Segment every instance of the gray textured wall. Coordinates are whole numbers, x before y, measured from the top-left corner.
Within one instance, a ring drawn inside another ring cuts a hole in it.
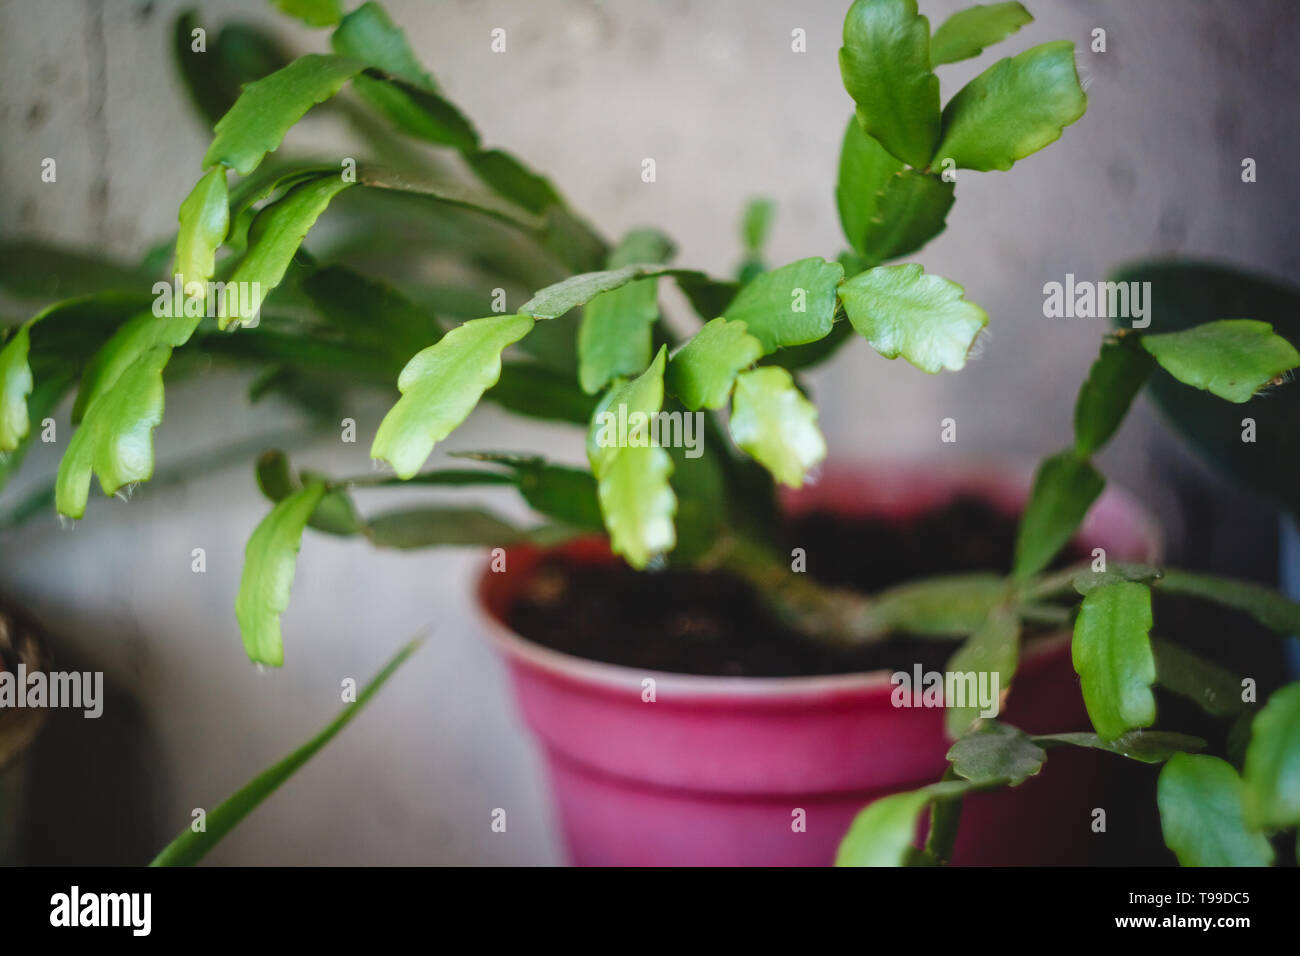
[[[231,612],[245,538],[264,511],[246,464],[173,489],[146,490],[129,503],[99,502],[73,531],[45,521],[0,539],[0,591],[20,598],[59,630],[65,657],[102,669],[135,704],[117,725],[64,728],[44,766],[47,781],[63,779],[64,799],[47,800],[31,842],[39,857],[76,860],[69,835],[101,842],[98,859],[141,852],[300,741],[336,710],[341,676],[367,677],[405,636],[431,624],[432,641],[355,725],[213,854],[220,863],[538,863],[558,860],[537,762],[508,704],[499,667],[481,642],[467,591],[481,559],[472,553],[374,554],[361,544],[313,537],[303,552],[286,628],[288,665],[279,673],[255,672],[241,651]],[[1059,36],[1076,41],[1090,110],[1059,142],[1006,173],[962,173],[948,230],[918,257],[988,309],[993,333],[981,357],[960,374],[930,377],[855,346],[814,378],[833,458],[1040,455],[1063,442],[1077,383],[1093,358],[1103,320],[1043,318],[1041,286],[1068,273],[1099,279],[1113,262],[1153,253],[1209,254],[1296,279],[1295,107],[1300,65],[1292,55],[1300,15],[1283,1],[1043,0],[1030,4],[1038,21],[981,59],[943,69],[944,97],[998,57]],[[388,1],[388,7],[452,97],[492,141],[529,157],[608,233],[654,223],[680,240],[679,261],[720,273],[736,265],[736,217],[746,198],[762,192],[778,202],[772,261],[841,249],[832,193],[839,139],[849,107],[835,64],[844,2],[753,0],[446,2]],[[166,59],[169,25],[180,4],[126,0],[5,0],[0,9],[0,229],[21,234],[137,254],[173,226],[176,206],[193,182],[206,140]],[[282,421],[244,407],[241,389],[219,379],[173,390],[157,440],[161,457]],[[1180,519],[1153,466],[1153,450],[1172,445],[1144,405],[1103,462],[1166,520],[1176,541]],[[536,431],[484,410],[448,447],[532,447],[579,456],[576,438],[559,428]],[[303,50],[325,48],[325,34],[296,30],[256,1],[208,4],[208,25],[232,16],[275,24]],[[314,448],[302,461],[354,471],[364,446]],[[106,793],[110,809],[89,813],[66,792]],[[310,119],[290,142],[307,144],[335,133]],[[939,446],[939,419],[958,418],[958,448]],[[921,5],[935,22],[964,3],[936,0]],[[491,808],[509,809],[509,833],[489,833]],[[1243,185],[1238,172],[1243,156],[1257,159],[1259,182]],[[58,184],[40,183],[42,157],[58,157]],[[508,29],[508,54],[489,53],[489,31]],[[1089,33],[1106,28],[1108,53],[1087,52]],[[191,574],[189,553],[207,549],[208,574]],[[790,52],[791,28],[807,30],[808,53]],[[35,455],[24,478],[49,472],[55,459]],[[656,158],[658,183],[640,182],[639,162]],[[383,409],[358,410],[364,431]],[[105,826],[135,835],[105,840]]]

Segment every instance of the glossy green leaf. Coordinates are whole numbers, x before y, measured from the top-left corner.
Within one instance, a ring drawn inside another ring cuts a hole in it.
[[[1288,828],[1300,824],[1300,682],[1294,682],[1273,693],[1253,722],[1250,743],[1246,753],[1243,777],[1245,818],[1252,827],[1275,827]]]
[[[765,355],[782,347],[812,342],[823,338],[831,331],[836,308],[835,289],[843,278],[843,268],[837,263],[830,263],[819,257],[809,257],[760,275],[742,288],[723,314],[728,320],[743,321],[749,334],[762,343]]]
[[[1285,339],[1274,333],[1270,323],[1246,319],[1225,319],[1177,332],[1141,336],[1142,345],[1168,373],[1183,383],[1209,392],[1230,402],[1245,403],[1260,390],[1300,364],[1300,353]]]
[[[798,346],[787,347],[767,356],[759,362],[763,365],[776,365],[793,372],[813,367],[829,360],[849,341],[855,339],[856,333],[851,323],[844,318],[836,320],[829,334],[817,341]]]
[[[987,47],[1006,38],[1033,19],[1023,5],[1013,1],[977,5],[955,13],[936,29],[931,40],[931,61],[934,66],[955,62],[975,57]]]
[[[105,494],[112,495],[128,483],[147,480],[152,476],[154,465],[152,431],[162,420],[164,398],[162,372],[170,357],[171,349],[160,345],[145,352],[120,374],[114,384],[89,404],[80,428],[73,434],[59,466],[56,487],[56,507],[59,513],[72,518],[81,518],[85,511],[92,472],[96,475]]]
[[[368,1],[343,17],[331,38],[331,47],[337,55],[361,61],[370,66],[430,92],[437,92],[437,85],[415,55],[403,31],[395,25],[381,5]]]
[[[534,214],[541,214],[554,207],[562,205],[562,200],[555,188],[546,178],[529,169],[513,155],[497,149],[479,151],[466,157],[467,163],[478,177],[500,195]]]
[[[1153,365],[1151,357],[1139,347],[1135,337],[1127,336],[1104,344],[1079,392],[1074,412],[1075,449],[1078,455],[1087,456],[1099,450],[1111,438],[1122,422],[1132,402],[1145,383]]]
[[[375,546],[402,549],[414,549],[441,546],[476,547],[506,545],[520,537],[520,530],[483,509],[444,507],[404,508],[382,513],[367,520],[366,534]]]
[[[1092,505],[1104,489],[1105,480],[1089,461],[1070,450],[1045,459],[1039,467],[1019,526],[1014,563],[1014,575],[1022,579],[1037,573],[1047,567],[1060,550],[1072,539]]]
[[[1065,127],[1079,119],[1086,109],[1086,97],[1077,79],[1072,42],[1056,41],[1031,48],[1011,58],[1002,59],[971,81],[950,100],[943,110],[943,132],[933,160],[935,164],[950,158],[957,167],[978,170],[1007,170],[1015,163],[1059,139]]]
[[[918,264],[875,267],[844,282],[839,291],[839,297],[854,328],[885,358],[893,359],[900,356],[924,372],[936,373],[944,369],[958,370],[964,367],[976,338],[988,322],[988,316],[980,307],[964,299],[962,287],[942,277],[925,274]]]
[[[692,412],[702,408],[721,409],[727,402],[738,373],[758,360],[763,350],[762,343],[747,333],[745,322],[719,317],[708,322],[673,356],[668,368],[667,388]]]
[[[362,689],[354,702],[349,704],[318,734],[281,761],[263,771],[237,792],[218,805],[206,817],[204,830],[197,831],[188,826],[151,861],[151,866],[193,866],[255,809],[334,738],[369,702],[392,675],[419,646],[420,640],[415,640],[405,645]]]
[[[986,619],[951,657],[946,667],[947,673],[997,674],[999,695],[1004,699],[1012,684],[1019,660],[1020,622],[1013,610],[1006,607],[998,607],[993,610]],[[978,705],[958,707],[950,703],[944,715],[947,733],[954,738],[960,737],[981,714]]]
[[[272,175],[265,175],[267,169],[237,183],[230,191],[229,229],[224,243],[231,252],[241,254],[247,250],[250,229],[261,209],[283,198],[295,187],[309,181],[340,177],[340,167],[315,165],[286,168],[277,165],[271,167]]]
[[[402,396],[382,420],[371,449],[371,457],[388,461],[402,479],[411,477],[421,468],[435,446],[466,419],[485,391],[496,383],[501,373],[501,352],[525,336],[534,324],[531,316],[502,314],[465,322],[432,346],[415,355],[402,371],[397,384]]]
[[[1267,866],[1273,862],[1273,851],[1264,835],[1248,830],[1243,818],[1241,781],[1232,766],[1219,758],[1207,755],[1177,754],[1169,759],[1158,778],[1157,798],[1165,844],[1174,852],[1181,866]]]
[[[741,236],[746,252],[752,256],[760,255],[767,241],[774,215],[775,207],[771,200],[764,198],[757,198],[747,203],[742,217]]]
[[[1193,573],[1167,568],[1159,582],[1160,590],[1211,601],[1247,614],[1271,630],[1284,635],[1300,634],[1300,605],[1270,589],[1250,582]]]
[[[676,540],[673,518],[678,504],[669,482],[673,467],[670,455],[662,448],[651,445],[650,420],[662,410],[666,350],[662,347],[652,363],[640,377],[612,388],[596,410],[588,436],[588,455],[597,483],[601,511],[614,553],[622,555],[634,568],[643,569],[654,557],[672,550]]]
[[[273,503],[278,502],[294,493],[299,487],[292,473],[288,456],[281,450],[269,450],[260,455],[255,465],[255,477],[260,491]]]
[[[386,117],[394,127],[406,134],[435,144],[448,146],[459,151],[472,152],[478,149],[479,136],[471,122],[451,103],[440,95],[399,79],[368,71],[353,80],[354,91],[374,109]]]
[[[267,153],[278,148],[288,130],[313,106],[334,96],[346,82],[366,66],[359,60],[323,54],[306,54],[273,74],[245,86],[234,106],[216,125],[214,139],[203,159],[204,168],[219,164],[232,168],[242,175],[251,173]]]
[[[878,866],[893,867],[906,865],[915,843],[921,812],[933,801],[961,796],[975,787],[970,782],[954,780],[934,784],[917,790],[898,793],[876,799],[865,807],[855,818],[837,851],[835,866]]]
[[[976,784],[989,784],[1004,782],[1010,786],[1017,786],[1040,771],[1046,759],[1046,752],[1019,728],[995,722],[988,722],[975,731],[967,734],[956,741],[948,751],[947,757],[957,775]]]
[[[930,30],[927,18],[918,14],[916,0],[855,0],[846,16],[839,59],[844,86],[857,105],[857,113],[865,131],[894,156],[912,166],[920,168],[927,166],[940,130],[939,83],[930,66]]]
[[[780,367],[764,367],[740,373],[736,378],[729,429],[735,444],[764,466],[776,480],[790,487],[801,487],[812,469],[826,457],[826,443],[817,424],[818,413],[815,406],[799,392],[790,373]]]
[[[1156,680],[1159,685],[1196,703],[1209,714],[1220,717],[1232,717],[1252,708],[1242,700],[1242,680],[1229,671],[1171,642],[1153,638],[1151,642],[1156,668]]]
[[[218,325],[224,331],[233,320],[247,327],[255,326],[262,303],[272,290],[280,283],[309,231],[336,194],[352,185],[339,177],[310,180],[295,187],[279,201],[263,209],[254,220],[251,231],[251,245],[226,282],[226,292],[218,310]],[[229,294],[232,288],[239,294],[234,297]]]
[[[1083,599],[1076,619],[1072,644],[1073,666],[1081,679],[1084,701],[1094,728],[1103,739],[1115,740],[1130,730],[1149,726],[1155,721],[1155,700],[1150,688],[1156,677],[1155,663],[1149,637],[1152,620],[1150,588],[1131,582],[1120,582],[1094,589]]]
[[[1138,730],[1127,733],[1114,740],[1104,740],[1095,733],[1075,732],[1033,736],[1031,740],[1045,748],[1060,745],[1067,745],[1102,750],[1142,762],[1154,764],[1166,761],[1176,753],[1198,751],[1206,748],[1206,741],[1200,738],[1177,733]]]
[[[865,239],[872,224],[876,219],[880,196],[892,178],[904,169],[905,165],[865,132],[855,115],[850,117],[842,141],[836,188],[836,204],[844,234],[854,250],[868,260],[881,261],[866,249]]]
[[[197,327],[200,319],[192,316],[158,316],[149,311],[133,317],[122,324],[86,364],[71,415],[74,424],[82,421],[90,404],[112,389],[125,371],[143,355],[158,346],[179,347],[188,341]]]
[[[619,288],[639,279],[668,275],[696,275],[686,270],[679,270],[656,264],[631,264],[618,268],[580,274],[566,279],[540,290],[519,309],[520,313],[542,320],[558,318],[573,309],[589,302],[599,295]]]
[[[179,215],[180,226],[177,238],[173,274],[180,277],[180,285],[186,294],[202,298],[206,291],[206,284],[215,272],[215,254],[227,234],[229,223],[229,207],[225,167],[218,166],[210,170],[203,176],[180,206]]]
[[[934,577],[896,586],[874,596],[868,605],[861,624],[865,633],[875,635],[898,632],[932,636],[963,636],[973,634],[982,627],[993,612],[1008,600],[1009,590],[1006,580],[998,574],[978,572]]]
[[[341,0],[271,0],[272,4],[284,13],[299,20],[310,27],[326,27],[338,24],[342,16]]]
[[[955,182],[944,182],[938,175],[907,169],[891,177],[877,201],[875,211],[861,242],[870,262],[880,262],[901,257],[920,249],[946,228],[946,217],[955,200]]]
[[[30,323],[24,323],[15,330],[0,348],[0,452],[14,452],[27,435],[29,430],[28,397],[35,386],[29,363],[30,345]]]
[[[658,278],[636,280],[597,295],[584,308],[577,343],[579,359],[579,381],[583,390],[589,394],[600,392],[615,378],[640,373],[649,364],[652,354],[652,330],[659,316]],[[657,234],[639,231],[629,235],[610,255],[610,267],[619,267],[639,262],[661,262],[673,251],[670,244],[665,245]]]
[[[288,606],[302,535],[308,521],[325,494],[325,486],[316,480],[276,504],[254,531],[246,546],[244,563],[235,608],[246,652],[251,660],[270,666],[282,666],[283,656],[280,616]]]

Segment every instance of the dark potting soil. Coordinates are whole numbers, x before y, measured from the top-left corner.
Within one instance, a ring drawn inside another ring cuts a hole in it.
[[[548,647],[581,657],[643,669],[702,675],[755,676],[798,676],[912,668],[918,662],[925,670],[941,670],[955,648],[953,642],[898,635],[843,653],[819,646],[773,620],[745,581],[723,572],[702,573],[671,569],[656,573],[636,573],[621,562],[596,565],[577,564],[558,556],[547,556],[532,571],[530,587],[509,609],[509,623],[519,634]],[[973,571],[1009,571],[1012,560],[1017,521],[978,499],[960,497],[947,506],[908,521],[848,519],[838,514],[815,512],[791,521],[783,534],[789,547],[805,548],[809,573],[824,583],[872,592],[922,576]]]

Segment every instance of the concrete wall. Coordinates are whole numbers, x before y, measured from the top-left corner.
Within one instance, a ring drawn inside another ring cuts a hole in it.
[[[246,462],[175,488],[143,489],[130,503],[97,501],[75,530],[45,520],[0,538],[0,592],[21,600],[57,630],[64,659],[105,670],[124,699],[119,720],[63,726],[41,759],[42,801],[28,840],[33,859],[133,862],[266,764],[295,746],[337,709],[340,679],[368,677],[402,640],[427,625],[432,639],[359,721],[212,855],[218,863],[551,863],[559,859],[537,760],[509,705],[500,668],[483,644],[468,591],[482,558],[472,553],[375,554],[363,544],[312,537],[303,551],[286,627],[287,663],[281,673],[258,673],[244,658],[231,612],[245,538],[265,510]],[[870,457],[1037,457],[1065,441],[1076,387],[1093,357],[1105,320],[1043,318],[1042,286],[1069,273],[1098,280],[1114,262],[1155,253],[1209,254],[1296,279],[1294,140],[1299,66],[1290,51],[1300,16],[1282,1],[1038,0],[1033,23],[994,53],[942,70],[945,98],[997,57],[1058,37],[1075,40],[1091,108],[1061,141],[1006,173],[962,173],[947,231],[918,257],[989,310],[992,333],[981,357],[962,373],[931,377],[856,345],[814,378],[833,462]],[[844,2],[751,0],[468,2],[387,2],[445,88],[487,136],[545,170],[607,234],[653,223],[680,240],[679,262],[722,273],[737,264],[736,217],[748,196],[766,194],[778,203],[772,262],[841,249],[832,193],[840,134],[850,107],[835,64]],[[174,226],[176,207],[194,180],[207,136],[188,108],[166,53],[176,3],[7,0],[0,8],[0,221],[4,236],[28,235],[136,255]],[[163,459],[252,431],[294,426],[289,413],[245,408],[242,386],[218,378],[171,391],[157,442]],[[1166,520],[1176,541],[1184,524],[1156,466],[1163,454],[1191,471],[1144,403],[1102,464]],[[576,459],[581,447],[564,429],[534,430],[486,409],[448,447],[534,447]],[[208,4],[209,26],[229,16],[276,24],[301,50],[326,49],[326,35],[294,28],[256,1]],[[363,470],[365,447],[328,444],[298,457],[340,472]],[[28,483],[50,472],[56,459],[36,454],[23,477]],[[939,445],[940,418],[959,420],[957,448]],[[292,142],[307,144],[334,133],[309,120]],[[964,3],[935,0],[922,5],[936,22]],[[57,156],[58,184],[40,182],[40,160]],[[488,831],[494,807],[509,810],[507,835]],[[508,53],[490,53],[489,31],[507,28]],[[1094,27],[1108,31],[1105,55],[1087,51]],[[640,182],[641,158],[656,158],[658,182]],[[207,574],[190,572],[193,547],[207,549]],[[807,54],[790,52],[792,28],[807,30]],[[1255,158],[1259,182],[1241,183],[1240,161]],[[374,427],[383,408],[358,409],[363,432]]]

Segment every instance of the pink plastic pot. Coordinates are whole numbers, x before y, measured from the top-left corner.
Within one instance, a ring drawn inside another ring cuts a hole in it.
[[[544,747],[569,859],[576,865],[827,865],[856,812],[877,796],[933,783],[947,767],[942,709],[894,708],[888,672],[797,678],[708,677],[643,671],[574,657],[525,640],[505,626],[507,612],[543,552],[527,547],[510,550],[507,574],[484,573],[479,588],[493,640],[505,658],[523,716]],[[954,862],[986,865],[1087,863],[1091,809],[1100,803],[1108,756],[1056,748],[1042,774],[1016,789],[976,795],[967,800]],[[829,509],[848,515],[905,516],[940,507],[957,494],[975,494],[1010,513],[1018,512],[1028,494],[1029,470],[941,466],[869,467],[827,474],[818,484],[786,498],[790,510]],[[1084,730],[1089,726],[1071,663],[1066,634],[1028,646],[1001,718],[1033,733]],[[1109,489],[1095,506],[1079,536],[1085,548],[1104,547],[1109,560],[1158,560],[1159,536],[1148,515],[1123,492]],[[575,561],[610,561],[602,541],[570,543],[564,553]],[[643,703],[643,680],[655,680],[655,702]]]

